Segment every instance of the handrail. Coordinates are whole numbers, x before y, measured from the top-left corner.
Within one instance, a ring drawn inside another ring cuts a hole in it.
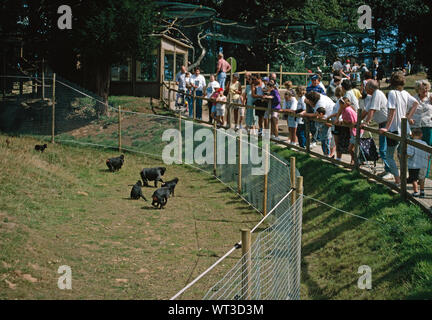
[[[369,132],[386,136],[386,137],[396,141],[401,142],[402,138],[394,133],[386,132],[381,133],[378,129],[366,126],[365,125],[362,129]],[[419,143],[411,139],[407,139],[407,144],[417,148],[426,152],[432,154],[432,147],[430,146]],[[311,117],[306,116],[298,114],[292,114],[294,115],[289,114],[289,116],[299,118],[308,119],[315,122],[325,123],[329,123],[334,124],[330,120],[318,119],[311,119]],[[230,106],[239,107],[244,107],[248,109],[263,110],[267,110],[267,108],[253,106],[227,102],[226,104]],[[350,124],[352,125],[342,123],[338,123],[337,126],[347,127],[350,128],[354,128],[356,124]],[[207,101],[212,101],[212,99],[209,99],[202,96],[195,96],[195,98]],[[175,89],[168,87],[164,82],[164,85],[168,90],[173,91],[178,93],[179,91]],[[185,93],[181,93],[190,97],[194,97],[193,95]]]
[[[309,154],[337,165],[341,165],[346,168],[354,170],[387,186],[401,195],[403,199],[408,200],[420,206],[424,212],[426,212],[432,219],[432,215],[429,207],[427,207],[421,202],[413,197],[410,193],[406,191],[406,176],[401,178],[402,183],[401,188],[398,187],[394,184],[359,167],[358,162],[354,165],[349,164],[335,159],[329,158],[323,155],[310,150],[308,142],[306,144],[306,148],[299,147],[283,141],[271,139],[275,142]],[[419,143],[407,137],[402,137],[390,132],[381,132],[375,128],[364,126],[362,129],[369,132],[386,136],[388,138],[405,143],[405,146],[410,145],[426,152],[432,155],[432,147],[424,144]],[[320,122],[318,123],[334,124],[329,120],[319,119],[298,114],[289,115],[293,117],[306,119],[306,131],[309,132],[307,128],[309,121]],[[231,103],[227,102],[228,107],[233,106],[238,106],[260,110],[266,110],[268,109],[253,106]],[[337,123],[336,125],[344,127],[353,128],[360,125],[359,121],[355,124],[351,124]],[[186,93],[185,95],[208,101],[212,99],[194,96]],[[177,89],[170,88],[165,84],[163,85],[170,91],[179,92]],[[402,123],[407,125],[407,119],[403,117]],[[204,121],[196,119],[196,121],[208,123]],[[356,140],[356,144],[358,144],[359,140]]]
[[[306,153],[310,154],[325,161],[331,162],[336,165],[340,165],[348,169],[354,169],[355,166],[345,162],[324,156],[324,155],[311,151],[308,152],[305,148],[291,144],[287,142],[278,140],[270,139],[273,141],[286,146],[300,151]],[[387,181],[380,177],[366,170],[361,168],[356,168],[360,173],[385,185],[391,189],[401,195],[402,190],[395,184],[391,182]],[[406,193],[406,197],[412,202],[417,205],[432,219],[432,214],[430,208],[411,195],[410,193]]]

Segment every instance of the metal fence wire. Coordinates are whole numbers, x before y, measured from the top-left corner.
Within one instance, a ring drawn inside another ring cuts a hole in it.
[[[168,150],[174,164],[186,163],[216,178],[234,191],[255,210],[261,213],[273,212],[266,220],[270,227],[259,233],[251,249],[250,295],[242,294],[241,276],[238,272],[246,262],[242,259],[231,272],[207,293],[206,298],[239,299],[247,298],[264,299],[299,299],[300,271],[301,199],[291,205],[290,200],[286,195],[292,189],[290,165],[281,158],[266,150],[256,136],[240,135],[234,131],[198,123],[186,118],[170,113],[156,114],[152,111],[140,112],[122,109],[120,105],[106,105],[100,97],[77,86],[57,76],[48,73],[44,78],[43,87],[41,80],[30,77],[14,76],[2,76],[4,87],[1,103],[0,130],[12,134],[33,136],[41,140],[54,140],[61,143],[87,145],[113,149],[120,153],[126,151],[144,154],[161,159],[164,151]],[[268,168],[267,179],[257,172],[266,158]],[[108,115],[98,116],[98,110],[108,107]],[[168,148],[174,141],[176,136],[180,143],[178,148]],[[198,156],[207,161],[197,162]],[[216,148],[212,142],[216,135]]]
[[[279,215],[269,227],[259,233],[249,250],[224,277],[213,286],[204,296],[204,300],[300,300],[301,242],[302,210],[303,199],[301,195],[283,215]],[[284,201],[289,202],[288,198]]]

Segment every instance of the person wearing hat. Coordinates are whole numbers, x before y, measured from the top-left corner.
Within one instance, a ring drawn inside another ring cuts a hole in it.
[[[211,74],[213,75],[210,75],[210,81],[207,86],[206,91],[206,98],[209,99],[210,99],[213,94],[220,86],[218,82],[216,81],[215,80],[215,75]],[[209,122],[211,125],[212,121],[212,117],[210,116],[212,111],[211,112],[212,107],[212,103],[209,101],[208,100],[207,104],[209,111]]]
[[[238,73],[234,73],[233,75],[233,79],[231,83],[229,83],[229,90],[230,102],[237,104],[242,104],[242,87],[240,82],[239,79],[240,78]],[[233,107],[234,113],[235,130],[241,129],[242,128],[242,124],[245,113],[245,108],[243,107],[235,106]]]
[[[218,94],[216,98],[216,120],[219,126],[223,126],[224,125],[225,105],[226,101],[227,103],[227,98],[224,94],[224,89],[222,88],[217,89],[217,91]]]
[[[321,83],[321,78],[318,74],[314,74],[311,78],[311,85],[308,86],[306,90],[308,92],[314,91],[325,95],[325,88]]]
[[[216,121],[216,100],[219,96],[220,94],[220,90],[224,91],[223,90],[222,88],[215,88],[215,90],[211,95],[209,99],[211,100],[209,102],[208,100],[209,110],[209,122],[211,123],[214,121]],[[211,109],[210,107],[211,105]]]
[[[349,74],[351,72],[351,68],[350,61],[351,60],[347,59],[345,64],[344,65],[343,69],[344,73]]]
[[[306,93],[312,92],[316,92],[321,94],[326,95],[325,86],[323,89],[323,85],[320,83],[321,78],[318,74],[314,74],[311,78],[311,83],[306,89]],[[316,145],[317,139],[316,137],[317,133],[316,126],[315,122],[311,122],[310,125],[310,131],[312,135],[312,137],[311,146],[312,146]],[[309,112],[311,111],[309,107]]]

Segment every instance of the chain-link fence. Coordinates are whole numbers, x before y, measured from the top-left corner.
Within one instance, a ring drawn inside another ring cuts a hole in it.
[[[192,166],[215,177],[235,192],[254,209],[263,214],[272,213],[265,222],[273,224],[258,237],[254,245],[264,248],[259,259],[260,268],[267,269],[271,265],[266,261],[276,254],[278,258],[271,263],[281,265],[283,269],[273,270],[271,296],[267,288],[255,289],[261,293],[252,295],[259,298],[275,297],[295,298],[299,296],[293,290],[299,280],[299,275],[294,267],[300,259],[299,220],[299,205],[292,206],[287,196],[295,179],[291,174],[290,165],[269,151],[269,137],[266,133],[263,138],[232,130],[195,122],[181,115],[162,110],[156,113],[152,108],[145,108],[142,113],[123,108],[117,103],[110,105],[103,102],[101,98],[55,75],[46,75],[43,82],[39,79],[15,76],[8,77],[9,89],[4,88],[1,103],[2,120],[0,130],[12,134],[34,136],[41,140],[50,140],[66,144],[78,144],[109,148],[123,152],[134,152],[151,156],[162,160],[167,164],[184,164]],[[286,282],[286,272],[290,272],[289,291]],[[100,111],[106,109],[106,115],[101,116]],[[251,283],[251,287],[257,287],[256,283]],[[252,263],[258,263],[255,256]],[[284,247],[281,243],[286,243],[289,247]],[[253,280],[257,275],[251,273]]]
[[[229,272],[206,293],[203,299],[214,300],[294,300],[300,299],[300,279],[302,208],[302,195],[291,206],[288,197],[283,202],[288,203],[289,209],[281,215],[275,218],[273,223],[267,228],[259,233],[254,242],[243,256]]]

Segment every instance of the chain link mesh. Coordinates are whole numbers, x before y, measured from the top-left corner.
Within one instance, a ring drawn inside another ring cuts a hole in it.
[[[302,221],[302,197],[299,197],[287,211],[275,218],[270,227],[259,233],[249,250],[226,275],[205,294],[204,299],[213,300],[299,300],[300,296],[301,229]],[[289,202],[289,198],[283,201]]]
[[[55,141],[63,143],[90,145],[117,150],[141,153],[161,159],[165,149],[181,135],[181,145],[170,149],[169,154],[175,164],[184,163],[189,164],[215,177],[241,196],[251,207],[260,212],[264,212],[264,175],[257,173],[257,168],[263,168],[263,161],[267,161],[268,168],[267,211],[274,210],[268,221],[272,225],[259,234],[252,248],[251,272],[249,289],[252,293],[248,298],[265,299],[297,299],[299,295],[298,289],[299,275],[297,263],[300,258],[301,208],[301,199],[291,206],[288,197],[281,201],[292,188],[289,165],[283,160],[270,152],[266,152],[257,137],[249,136],[245,133],[239,138],[238,133],[223,128],[219,129],[171,114],[158,114],[121,110],[119,106],[108,105],[99,97],[57,76],[54,86],[53,75],[46,75],[43,88],[40,79],[15,76],[8,78],[8,86],[1,100],[2,116],[1,130],[9,133],[31,135],[43,140],[51,140],[53,127]],[[233,283],[220,285],[227,291],[211,289],[212,297],[229,299],[246,298],[242,294],[241,275],[235,274],[226,276],[222,281],[231,279]],[[55,88],[55,116],[53,125],[53,100]],[[103,117],[98,114],[105,108],[108,112]],[[207,161],[197,163],[198,156]],[[216,156],[213,142],[216,134]],[[236,268],[240,268],[246,262],[240,262]],[[239,170],[241,166],[241,179],[239,179]],[[215,155],[218,160],[214,166]]]

